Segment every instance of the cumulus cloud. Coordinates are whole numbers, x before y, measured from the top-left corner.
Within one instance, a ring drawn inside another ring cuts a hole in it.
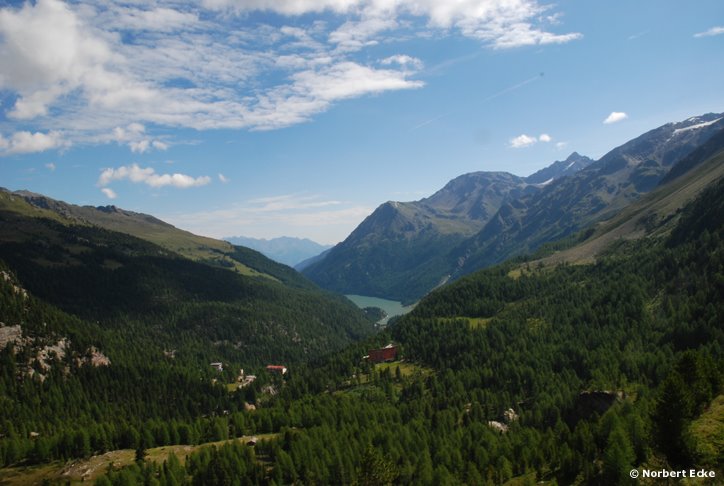
[[[116,168],[107,168],[103,170],[97,182],[98,187],[107,187],[111,182],[118,181],[127,180],[134,183],[142,183],[155,188],[170,186],[183,189],[193,187],[202,186],[211,182],[211,178],[207,176],[194,177],[187,175],[178,173],[170,174],[157,174],[153,168],[149,167],[143,168],[137,164],[133,164],[129,166],[123,166]]]
[[[705,31],[694,34],[694,37],[699,38],[704,37],[715,36],[724,34],[724,26],[717,26],[709,29]]]
[[[510,147],[515,148],[521,148],[530,146],[535,144],[539,142],[547,143],[552,141],[552,137],[550,135],[543,133],[537,137],[526,135],[528,134],[522,134],[509,140]]]
[[[108,198],[111,199],[115,199],[117,198],[117,194],[114,190],[110,188],[104,187],[105,188],[101,188],[101,192]]]
[[[513,148],[520,148],[529,146],[535,144],[538,140],[534,137],[523,134],[510,139],[510,146]]]
[[[0,135],[0,155],[8,155],[34,153],[46,151],[52,149],[69,147],[71,143],[64,139],[60,132],[54,131],[46,133],[38,132],[20,131],[12,134],[9,139]]]
[[[115,72],[110,71],[107,67],[114,59],[114,54],[106,41],[94,33],[77,16],[68,5],[56,0],[40,0],[34,4],[27,2],[18,10],[7,8],[0,10],[0,32],[4,41],[0,45],[0,62],[5,68],[0,79],[0,87],[12,90],[20,95],[8,115],[12,118],[24,120],[47,114],[49,108],[58,98],[79,88],[95,101],[103,101],[104,94],[131,89],[132,82]]]
[[[603,122],[605,124],[611,124],[619,122],[624,120],[628,118],[628,115],[624,112],[611,112],[608,116]]]
[[[146,134],[145,125],[133,122],[124,127],[115,127],[112,131],[110,137],[115,142],[123,144],[127,144],[133,153],[144,153],[153,148],[157,150],[168,150],[168,144],[162,141],[149,138]],[[95,139],[98,141],[109,138],[101,136]]]

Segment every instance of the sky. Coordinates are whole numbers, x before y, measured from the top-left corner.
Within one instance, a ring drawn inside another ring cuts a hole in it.
[[[78,205],[112,205],[158,217],[178,227],[206,236],[304,237],[329,245],[343,240],[377,206],[389,200],[410,201],[429,196],[454,177],[473,171],[507,171],[522,177],[576,152],[594,158],[656,126],[710,112],[724,112],[724,3],[719,0],[676,1],[400,0],[90,0],[82,1],[42,0],[0,3],[0,186],[13,190],[25,189]]]

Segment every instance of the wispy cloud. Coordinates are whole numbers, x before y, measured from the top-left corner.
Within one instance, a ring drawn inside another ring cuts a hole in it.
[[[642,31],[635,34],[630,35],[627,39],[627,40],[631,41],[647,35],[650,33],[650,30],[644,30],[646,31]]]
[[[608,116],[603,122],[605,124],[611,124],[619,122],[624,120],[628,118],[628,117],[627,113],[623,112],[611,112]]]
[[[115,199],[117,198],[117,194],[114,190],[110,188],[104,187],[105,188],[101,188],[101,192],[108,198],[111,199]]]
[[[225,184],[229,182],[230,180],[224,174],[220,173],[218,174],[218,178],[220,182]]]
[[[50,163],[46,163],[45,166],[48,170],[52,172],[56,170],[56,164],[51,162]]]
[[[559,23],[551,9],[535,0],[472,0],[465,2],[441,2],[433,0],[311,0],[271,2],[267,0],[207,0],[194,6],[168,0],[144,3],[104,0],[64,3],[59,0],[41,0],[0,8],[0,88],[14,95],[14,103],[4,108],[7,119],[33,125],[34,133],[61,133],[71,143],[123,143],[136,153],[166,149],[173,141],[147,133],[146,127],[185,127],[203,130],[216,128],[275,129],[307,121],[343,100],[399,90],[418,89],[425,85],[419,77],[424,61],[403,52],[379,59],[363,50],[381,42],[394,42],[398,34],[460,35],[480,40],[483,45],[496,49],[567,42],[581,37],[578,33],[555,34],[549,29]],[[290,19],[294,26],[265,24],[248,18],[255,12],[273,12]],[[25,148],[12,149],[6,140],[2,153],[20,153]],[[45,150],[62,145],[36,143]]]
[[[183,189],[193,187],[202,186],[211,182],[211,178],[207,176],[194,177],[184,174],[179,173],[167,174],[157,174],[153,168],[149,167],[143,168],[137,164],[133,164],[129,166],[123,166],[116,168],[107,168],[103,170],[97,182],[98,187],[105,187],[115,181],[121,181],[126,180],[135,183],[142,183],[155,188],[170,186]]]
[[[694,37],[697,38],[715,36],[724,34],[724,26],[717,26],[709,29],[705,31],[694,34]]]
[[[261,237],[286,236],[305,236],[322,243],[337,243],[342,236],[350,233],[374,208],[334,199],[327,198],[322,195],[296,194],[282,195],[251,199],[245,202],[221,209],[180,214],[163,215],[163,219],[175,225],[196,233],[219,238],[233,234]],[[284,234],[278,232],[283,228]],[[294,234],[296,228],[299,234]]]
[[[537,80],[541,79],[544,75],[544,72],[515,84],[507,87],[482,99],[481,102],[485,103],[511,92],[519,89]],[[438,120],[454,114],[454,112],[449,112],[428,119],[421,122],[409,129],[408,132],[412,132],[433,123]],[[437,69],[443,65],[439,65],[433,69]]]

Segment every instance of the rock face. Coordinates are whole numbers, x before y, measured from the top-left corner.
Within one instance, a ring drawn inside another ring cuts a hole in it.
[[[20,325],[7,326],[0,322],[0,352],[9,344],[18,342],[22,336],[22,330]]]

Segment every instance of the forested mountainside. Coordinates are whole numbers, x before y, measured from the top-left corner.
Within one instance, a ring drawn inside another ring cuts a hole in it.
[[[162,349],[178,348],[185,341],[192,343],[213,361],[227,359],[237,363],[260,364],[270,360],[298,361],[323,350],[338,348],[371,332],[372,328],[355,306],[343,298],[322,291],[288,267],[270,261],[257,252],[235,246],[223,257],[244,262],[251,272],[212,262],[194,261],[168,249],[130,235],[62,218],[50,219],[31,213],[34,208],[13,194],[1,193],[0,198],[0,257],[17,277],[20,284],[35,296],[67,312],[110,329],[137,329]]]
[[[211,417],[243,408],[245,394],[229,394],[227,384],[236,383],[242,368],[253,374],[269,364],[296,365],[317,354],[339,349],[372,333],[373,325],[349,300],[320,290],[290,269],[242,247],[233,247],[223,258],[238,258],[254,273],[212,262],[194,261],[169,249],[125,233],[112,231],[28,204],[25,198],[5,192],[0,193],[0,374],[0,455],[5,466],[20,460],[40,461],[82,456],[94,451],[130,446],[138,436],[147,439],[152,430],[164,430],[152,442],[168,443],[217,437]],[[250,391],[252,397],[269,378],[263,373]],[[218,371],[210,363],[221,363]]]
[[[703,145],[724,127],[722,114],[707,114],[654,129],[612,150],[596,162],[574,153],[566,162],[558,162],[526,179],[503,173],[474,173],[460,176],[430,198],[410,203],[387,202],[360,224],[346,240],[335,247],[322,259],[303,269],[304,274],[321,286],[339,292],[360,294],[413,302],[440,284],[514,256],[534,251],[545,243],[565,237],[596,221],[607,219],[654,188],[677,162]],[[699,160],[712,155],[699,151]]]
[[[244,427],[237,434],[254,432],[260,424],[268,424],[261,430],[280,432],[252,448],[235,445],[205,449],[190,456],[182,467],[174,456],[162,465],[148,462],[109,472],[99,484],[157,481],[161,484],[224,484],[235,479],[251,484],[469,484],[633,484],[630,469],[706,471],[716,477],[696,481],[714,485],[724,473],[721,442],[724,407],[724,301],[724,179],[718,179],[675,216],[653,222],[639,237],[615,241],[590,264],[547,265],[538,260],[516,260],[475,273],[425,297],[414,311],[371,340],[299,368],[286,381],[278,396],[253,413],[244,414]],[[405,358],[401,362],[373,364],[360,359],[364,353],[393,339]]]

